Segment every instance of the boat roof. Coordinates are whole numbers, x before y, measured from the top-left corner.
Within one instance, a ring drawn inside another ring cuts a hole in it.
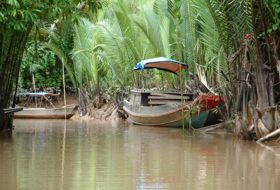
[[[182,62],[167,58],[163,57],[156,57],[158,58],[153,58],[140,61],[142,62],[137,63],[133,70],[137,70],[152,69],[157,69],[169,72],[176,74],[181,70],[188,69],[188,65]]]

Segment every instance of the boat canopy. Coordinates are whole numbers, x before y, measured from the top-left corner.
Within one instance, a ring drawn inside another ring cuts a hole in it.
[[[178,61],[163,57],[157,57],[159,58],[154,58],[143,60],[136,65],[133,70],[137,70],[152,69],[157,69],[162,70],[176,74],[181,70],[187,69],[188,67],[188,65],[184,63]]]

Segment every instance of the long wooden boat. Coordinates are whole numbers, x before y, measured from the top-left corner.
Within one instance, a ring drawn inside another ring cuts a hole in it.
[[[171,92],[155,92],[146,90],[144,91],[135,90],[131,92],[130,101],[125,100],[123,108],[128,115],[131,122],[135,124],[142,125],[158,126],[175,127],[181,127],[184,123],[185,127],[191,126],[193,128],[199,128],[217,123],[220,117],[216,109],[224,103],[224,99],[220,96],[212,95],[200,95],[196,97],[192,94],[186,94],[180,95],[179,93]]]
[[[57,108],[53,108],[49,109],[45,108],[25,108],[21,111],[14,113],[14,117],[16,118],[31,119],[68,119],[72,117],[75,113],[78,107],[77,105],[70,105],[66,106],[66,115],[65,112],[65,107]]]
[[[189,94],[176,92],[157,92],[149,90],[132,90],[131,93],[130,101],[124,101],[124,110],[128,115],[131,122],[135,124],[156,126],[179,127],[183,125],[187,127],[188,126],[195,128],[199,128],[213,124],[217,122],[219,118],[219,114],[215,113],[215,109],[223,104],[224,100],[221,96],[211,95],[201,95],[197,96],[193,94]],[[170,72],[176,74],[184,70],[188,69],[188,65],[178,61],[162,57],[143,60],[136,64],[134,70],[156,69]]]

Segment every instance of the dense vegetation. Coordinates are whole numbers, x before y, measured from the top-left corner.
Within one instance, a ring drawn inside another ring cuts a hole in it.
[[[277,106],[280,102],[280,2],[276,0],[233,0],[229,1],[213,0],[157,0],[151,1],[121,0],[82,2],[76,1],[63,3],[54,1],[48,4],[43,1],[37,2],[39,12],[34,10],[34,3],[27,3],[15,0],[1,3],[0,22],[4,24],[0,33],[4,37],[4,31],[24,33],[24,40],[18,39],[23,42],[14,44],[22,53],[25,46],[26,51],[22,64],[22,87],[26,88],[31,86],[30,73],[36,72],[35,78],[42,87],[61,85],[60,62],[65,66],[70,84],[77,89],[81,108],[83,114],[87,113],[87,105],[91,103],[118,96],[133,86],[140,87],[179,88],[178,78],[171,75],[157,71],[135,73],[131,72],[134,65],[142,59],[161,56],[172,58],[189,64],[189,70],[184,75],[184,90],[194,90],[211,93],[218,93],[226,96],[227,119],[236,119],[237,127],[237,133],[246,138],[259,138],[277,128]],[[22,57],[18,57],[16,65],[12,70],[14,76],[18,76],[18,66]],[[7,80],[6,88],[11,88],[4,97],[11,97],[12,87],[11,80]],[[8,64],[4,65],[1,61],[1,72]],[[13,55],[12,53],[1,54],[1,60],[3,55]],[[102,4],[104,9],[96,11]],[[37,48],[32,45],[38,42]],[[93,11],[88,7],[96,7]],[[51,10],[50,15],[44,13]],[[25,41],[29,41],[26,47]]]
[[[32,30],[34,30],[34,36],[37,42],[38,27],[43,26],[48,26],[59,20],[63,20],[67,18],[73,22],[79,18],[77,17],[89,15],[95,12],[101,7],[101,3],[97,0],[89,0],[85,1],[75,0],[67,0],[63,1],[57,0],[46,1],[42,0],[5,0],[0,2],[0,110],[8,107],[15,102],[12,93],[17,91],[17,85],[20,67],[24,51],[28,40]],[[0,118],[0,128],[5,128],[8,124],[9,120],[1,111]],[[36,54],[36,59],[38,63],[38,55]]]
[[[19,80],[19,89],[27,89],[30,91],[33,91],[32,76],[33,73],[36,83],[36,87],[39,88],[58,87],[62,84],[61,77],[61,72],[62,68],[60,63],[58,63],[54,53],[48,49],[39,41],[38,44],[38,63],[36,63],[35,58],[35,45],[34,41],[27,42],[27,47],[25,50],[22,61]]]

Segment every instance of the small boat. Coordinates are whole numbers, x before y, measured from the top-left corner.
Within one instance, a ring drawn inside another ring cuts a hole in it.
[[[224,105],[224,98],[217,95],[196,95],[191,93],[173,92],[146,90],[132,90],[131,92],[130,101],[125,100],[123,108],[128,115],[128,120],[135,124],[142,125],[173,127],[180,127],[184,125],[185,127],[200,128],[214,124],[219,122],[220,116],[217,111],[217,107]],[[170,59],[161,57],[141,61],[134,68],[134,70],[139,70],[155,68],[177,74],[180,70],[189,68],[186,64]]]
[[[216,108],[223,105],[224,101],[223,97],[215,95],[200,95],[193,99],[191,98],[195,95],[186,95],[185,93],[181,99],[181,95],[174,95],[174,92],[157,92],[145,90],[146,91],[139,90],[131,91],[131,96],[130,101],[125,100],[123,110],[128,114],[129,118],[128,118],[132,123],[140,125],[160,126],[173,127],[180,127],[184,124],[186,127],[190,126],[193,128],[199,128],[215,124],[215,123],[219,122],[220,116],[218,113]]]
[[[68,105],[65,107],[56,108],[51,101],[51,98],[59,96],[59,94],[48,93],[44,92],[39,92],[35,93],[21,93],[18,95],[25,97],[28,101],[32,101],[34,97],[38,98],[41,105],[43,101],[48,103],[53,107],[51,108],[43,108],[45,107],[39,108],[23,108],[23,110],[18,112],[14,113],[14,118],[35,119],[68,119],[72,117],[75,113],[77,111],[78,107],[77,105]]]
[[[43,108],[23,108],[23,110],[18,112],[14,113],[14,118],[34,119],[68,119],[72,117],[75,113],[78,107],[77,105],[67,105],[69,106],[58,108],[49,108],[51,109]]]

